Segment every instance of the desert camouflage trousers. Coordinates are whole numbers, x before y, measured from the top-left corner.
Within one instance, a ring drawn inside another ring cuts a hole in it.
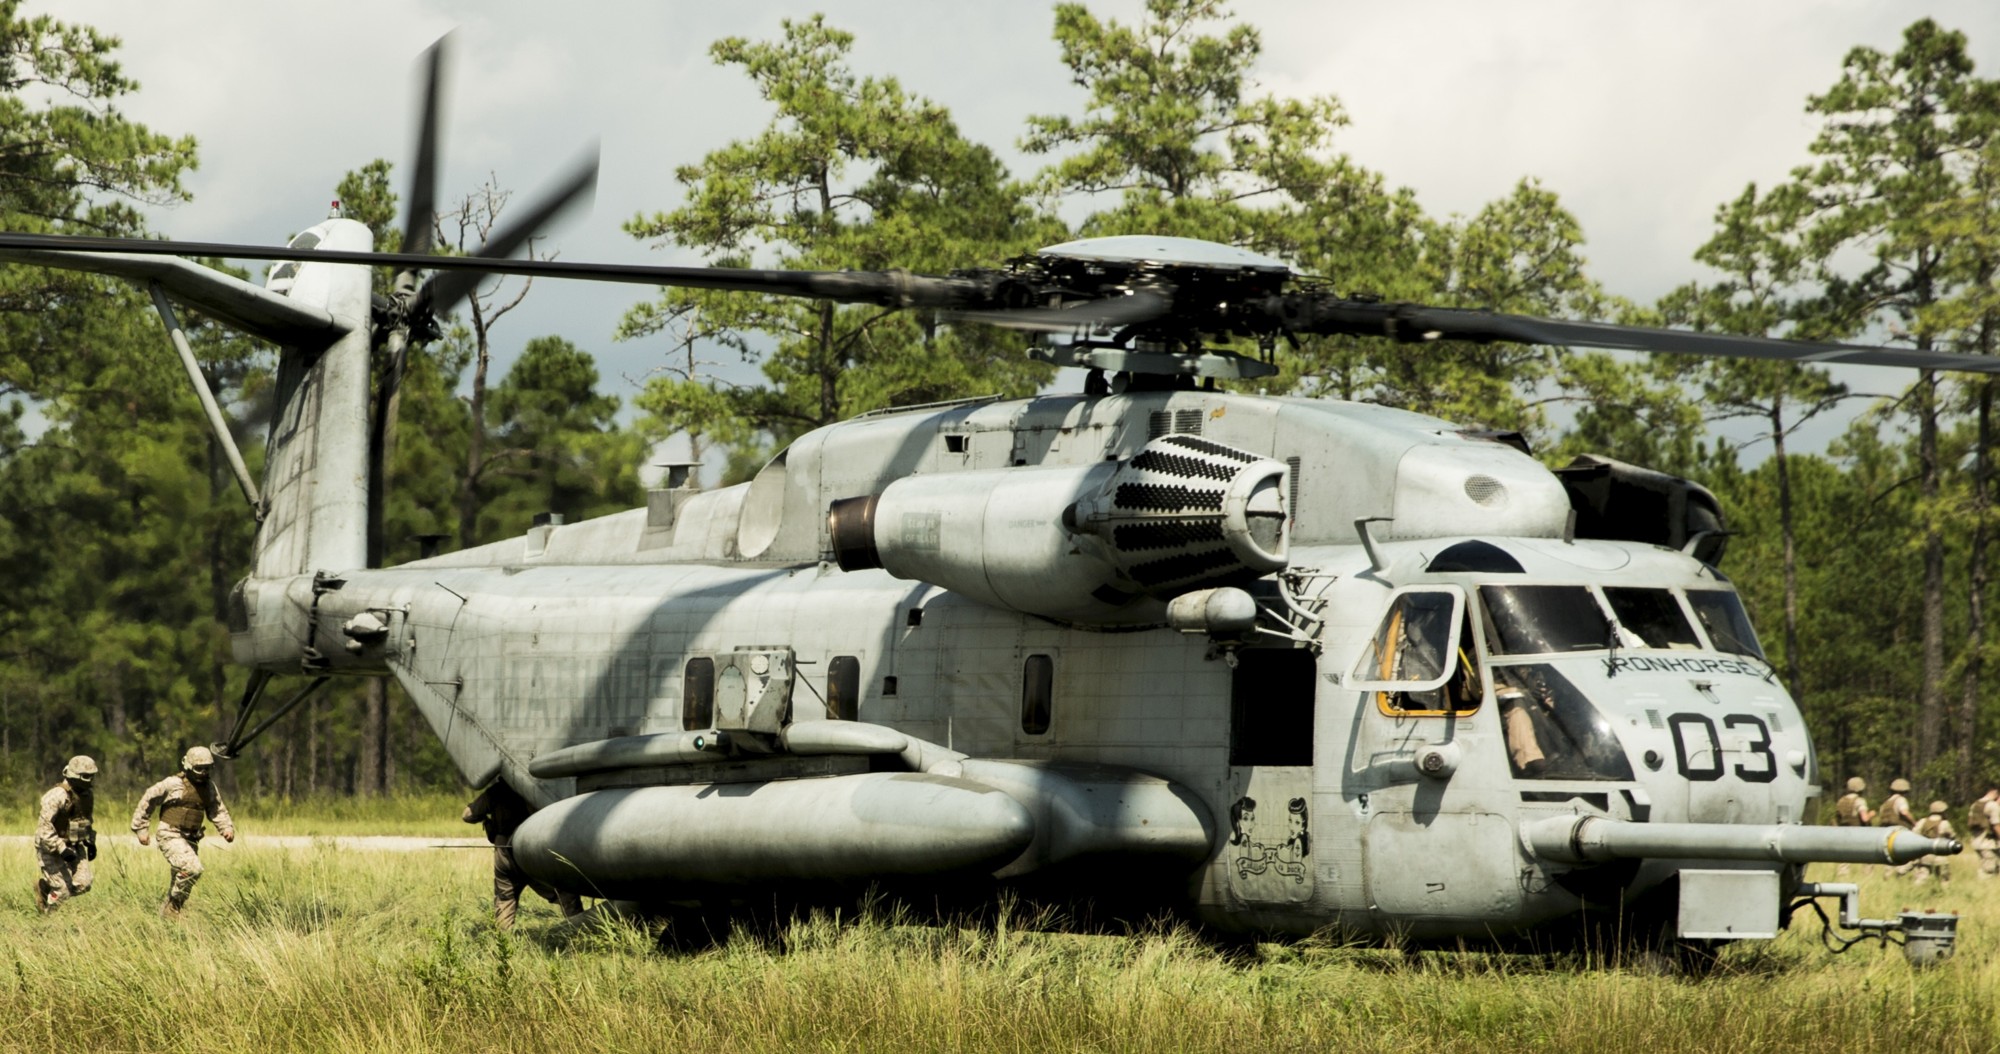
[[[52,910],[67,898],[88,893],[93,883],[92,862],[80,855],[73,864],[56,855],[37,848],[44,910]]]
[[[1989,878],[2000,873],[2000,839],[1996,839],[1991,833],[1980,832],[1974,835],[1971,840],[1971,847],[1977,854],[1980,866],[1979,872],[1980,878]]]
[[[1949,883],[1951,875],[1949,857],[1937,855],[1925,855],[1917,860],[1898,867],[1893,871],[1897,875],[1908,875],[1917,883],[1921,884],[1933,878],[1937,879],[1942,883]]]
[[[497,926],[503,929],[511,929],[514,924],[522,891],[531,889],[544,899],[557,903],[565,917],[577,915],[582,911],[580,898],[570,893],[558,891],[542,883],[533,881],[516,863],[510,846],[494,846],[494,902]]]
[[[170,885],[167,898],[176,910],[183,905],[202,874],[203,870],[196,845],[181,832],[173,828],[161,827],[156,830],[155,839],[159,849],[171,869]]]

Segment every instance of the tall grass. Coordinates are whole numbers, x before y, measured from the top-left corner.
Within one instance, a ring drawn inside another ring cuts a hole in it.
[[[1836,957],[1818,948],[1816,919],[1773,943],[1733,947],[1708,979],[1664,978],[1646,970],[1474,952],[1412,955],[1321,940],[1224,953],[1185,929],[1165,925],[1117,937],[1046,931],[1043,919],[1002,912],[979,924],[923,925],[886,905],[847,918],[823,913],[693,954],[659,953],[651,933],[619,924],[563,936],[552,907],[531,899],[514,934],[497,933],[488,922],[489,858],[475,852],[345,853],[328,844],[289,852],[246,841],[225,851],[204,850],[208,871],[180,924],[155,915],[167,872],[158,854],[121,839],[100,857],[99,889],[44,920],[28,906],[29,862],[17,854],[0,866],[0,888],[20,891],[0,913],[0,1050],[379,1051],[663,1050],[734,1051],[1442,1051],[1840,1051],[1993,1051],[2000,881],[1918,891],[1882,875],[1861,878],[1871,915],[1924,904],[1967,914],[1958,958],[1927,973],[1910,970],[1895,950],[1868,945]]]
[[[475,791],[437,791],[404,793],[372,798],[343,795],[321,795],[294,797],[248,796],[227,799],[235,823],[249,833],[324,836],[361,835],[387,835],[429,837],[481,837],[481,829],[458,822],[464,807]]]

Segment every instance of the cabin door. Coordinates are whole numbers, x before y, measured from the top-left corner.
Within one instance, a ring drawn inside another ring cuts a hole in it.
[[[1231,676],[1231,721],[1226,793],[1228,834],[1222,855],[1226,896],[1235,905],[1299,904],[1312,899],[1315,887],[1312,810],[1313,731],[1317,674],[1316,658],[1310,650],[1287,648],[1243,648]]]

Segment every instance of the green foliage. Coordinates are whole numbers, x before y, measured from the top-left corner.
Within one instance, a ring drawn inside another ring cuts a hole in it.
[[[142,229],[136,203],[162,203],[186,199],[180,176],[196,164],[193,138],[163,136],[125,118],[116,108],[117,99],[138,89],[111,57],[118,40],[86,27],[67,25],[48,16],[20,17],[18,0],[7,0],[0,5],[0,152],[0,227],[10,231],[132,235]],[[89,327],[97,295],[116,283],[94,276],[10,266],[0,269],[0,395],[21,392],[42,396],[92,377],[88,362],[79,362],[72,349],[77,331]]]
[[[718,64],[741,67],[775,114],[762,133],[716,150],[674,174],[688,193],[683,207],[627,222],[629,233],[699,250],[718,266],[940,270],[998,261],[1044,241],[1052,227],[1035,218],[991,150],[962,138],[944,107],[906,92],[895,79],[857,76],[845,63],[853,38],[816,17],[784,23],[782,40],[764,43],[729,37],[710,49]],[[627,315],[619,331],[623,339],[668,332],[680,347],[706,342],[760,363],[769,387],[730,386],[705,373],[691,357],[675,376],[655,380],[637,402],[666,432],[687,431],[737,449],[784,442],[803,431],[870,409],[992,393],[1025,395],[1045,380],[1048,371],[1025,360],[1014,340],[980,327],[943,328],[905,311],[696,291],[673,291]]]
[[[1529,179],[1469,218],[1432,219],[1407,189],[1396,188],[1335,150],[1335,136],[1348,120],[1337,99],[1256,97],[1251,73],[1263,45],[1256,28],[1232,23],[1221,0],[1147,0],[1145,21],[1136,27],[1098,18],[1078,4],[1057,7],[1055,35],[1074,81],[1089,93],[1085,117],[1031,116],[1023,147],[1034,153],[1064,153],[1039,176],[1043,192],[1116,197],[1080,224],[1083,234],[1162,233],[1241,244],[1278,255],[1344,289],[1392,299],[1570,317],[1600,317],[1619,307],[1585,272],[1581,227],[1552,191]],[[1571,366],[1576,357],[1560,350],[1499,344],[1398,346],[1346,337],[1312,337],[1279,352],[1282,373],[1255,388],[1373,401],[1463,422],[1545,436],[1552,426],[1544,406],[1558,397],[1631,421],[1619,408],[1645,406],[1651,428],[1669,427],[1676,453],[1691,446],[1692,417],[1667,391],[1639,392],[1648,378],[1612,359]],[[1586,423],[1586,430],[1621,431],[1608,423]]]
[[[596,393],[599,377],[592,356],[557,336],[531,339],[487,403],[492,440],[482,476],[481,537],[488,540],[520,532],[537,512],[556,511],[575,521],[629,508],[644,499],[637,475],[648,445],[642,431],[620,429],[614,419],[620,400]]]
[[[1085,118],[1062,116],[1030,116],[1023,148],[1034,154],[1078,150],[1052,164],[1040,177],[1045,191],[1120,194],[1119,203],[1090,217],[1081,227],[1085,235],[1166,232],[1227,242],[1243,242],[1253,226],[1246,201],[1284,194],[1303,201],[1325,188],[1332,132],[1347,122],[1339,103],[1328,96],[1298,101],[1268,96],[1246,100],[1248,70],[1261,51],[1261,35],[1251,25],[1233,25],[1221,36],[1196,35],[1196,27],[1228,17],[1222,0],[1147,0],[1147,21],[1136,28],[1097,18],[1080,4],[1057,5],[1055,35],[1076,84],[1090,92]]]

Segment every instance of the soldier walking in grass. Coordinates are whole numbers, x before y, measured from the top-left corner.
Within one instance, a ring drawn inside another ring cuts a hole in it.
[[[52,913],[66,899],[89,892],[93,882],[93,862],[96,855],[92,785],[98,768],[93,758],[81,755],[71,758],[62,770],[62,780],[42,796],[33,840],[41,869],[34,886],[37,909],[44,914]]]
[[[1891,794],[1882,804],[1876,815],[1877,826],[1899,826],[1912,829],[1916,826],[1917,820],[1910,808],[1907,796],[1912,786],[1905,778],[1896,778],[1890,785]]]
[[[1847,780],[1845,793],[1835,803],[1835,825],[1840,826],[1867,826],[1872,824],[1875,814],[1870,808],[1865,797],[1866,783],[1863,778],[1856,776]]]
[[[1914,831],[1925,838],[1956,838],[1956,833],[1944,814],[1950,808],[1946,802],[1938,800],[1930,803],[1928,815],[1917,822]],[[1905,866],[1914,871],[1914,881],[1921,883],[1934,876],[1938,878],[1941,884],[1948,884],[1950,879],[1949,861],[1947,857],[1934,854],[1928,854]]]
[[[1876,813],[1870,809],[1865,797],[1866,783],[1862,777],[1856,776],[1849,778],[1846,784],[1846,792],[1835,803],[1835,826],[1858,827],[1871,825],[1874,821]],[[1844,863],[1837,865],[1836,876],[1846,876],[1849,871],[1849,864]]]
[[[522,891],[531,888],[545,899],[557,903],[565,917],[573,917],[583,910],[579,897],[572,893],[556,891],[544,884],[532,881],[516,862],[511,847],[512,834],[533,810],[504,780],[497,780],[467,805],[461,817],[463,822],[482,824],[488,841],[494,846],[494,904],[497,927],[510,930],[514,924]]]
[[[171,868],[170,888],[160,910],[163,917],[177,919],[203,870],[197,851],[207,821],[212,821],[226,842],[234,842],[233,822],[210,778],[214,757],[206,747],[191,747],[183,757],[181,771],[149,787],[135,809],[131,825],[141,846],[149,844],[147,829],[152,810],[159,808],[159,823],[156,830],[160,850]]]
[[[1990,788],[1983,796],[1972,803],[1968,810],[1968,823],[1971,846],[1978,856],[1980,865],[1978,873],[1982,880],[2000,873],[2000,788]]]

